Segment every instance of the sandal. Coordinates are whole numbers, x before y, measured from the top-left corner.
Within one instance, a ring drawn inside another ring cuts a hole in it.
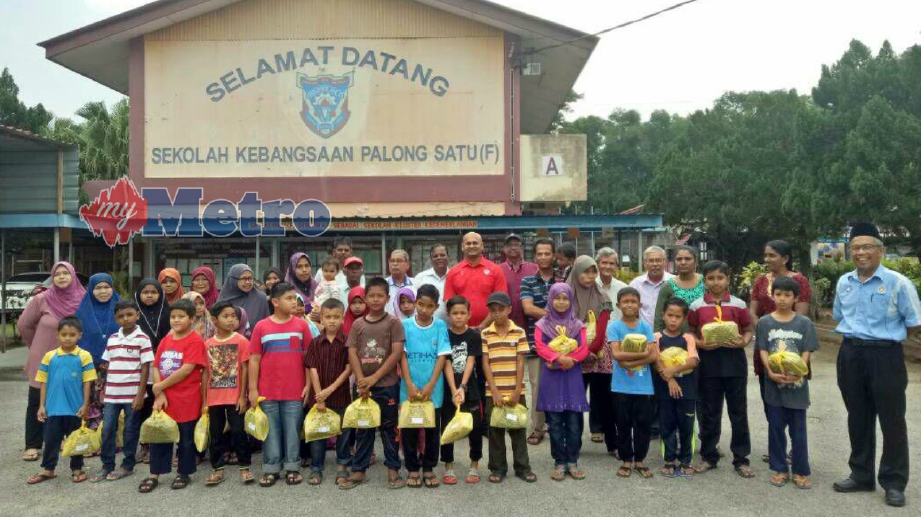
[[[691,477],[694,475],[695,471],[690,465],[686,464],[682,464],[679,469],[677,475],[679,477]]]
[[[174,490],[180,490],[185,488],[189,485],[190,481],[190,477],[183,475],[177,475],[171,483],[170,488]]]
[[[790,477],[788,473],[775,473],[770,480],[771,485],[778,487],[782,487],[786,485],[790,481]]]
[[[149,477],[144,479],[139,486],[138,491],[141,493],[149,493],[159,486],[159,482],[158,478]]]
[[[388,488],[394,490],[403,488],[407,485],[407,481],[402,477],[398,471],[390,469],[388,472]]]
[[[409,473],[406,481],[406,485],[410,488],[420,488],[422,485],[422,481],[420,476],[418,472]]]
[[[540,444],[544,439],[546,433],[539,431],[534,431],[528,436],[527,441],[528,445],[536,446]]]
[[[423,482],[426,488],[437,488],[440,486],[440,482],[438,481],[438,477],[432,472],[423,473]]]
[[[629,478],[632,473],[632,467],[626,464],[619,467],[616,473],[617,476],[623,478]]]
[[[272,487],[277,482],[280,477],[278,473],[265,473],[262,477],[259,483],[260,487],[267,487],[265,488]]]
[[[336,471],[336,476],[335,481],[338,486],[340,479],[348,479],[349,475],[349,474],[348,470],[344,469],[340,469]],[[340,467],[342,467],[341,464]]]
[[[104,481],[108,480],[109,475],[113,474],[113,472],[102,470],[100,470],[90,478],[90,482],[94,484]]]
[[[735,472],[741,477],[746,479],[750,479],[756,477],[750,466],[746,465],[739,465],[735,467]]]
[[[24,451],[22,457],[23,460],[28,462],[37,461],[40,456],[40,449],[30,448]]]
[[[250,468],[241,468],[240,470],[241,482],[245,485],[251,485],[254,481],[254,476]]]
[[[583,470],[576,464],[570,464],[567,469],[567,471],[570,477],[575,480],[585,480],[585,474]]]
[[[87,480],[87,474],[82,470],[76,470],[72,472],[71,477],[72,482],[76,484],[81,483]]]
[[[505,474],[501,474],[497,472],[492,472],[488,477],[488,481],[491,483],[497,484],[503,482],[506,476]]]
[[[348,490],[356,487],[365,482],[364,473],[352,473],[351,477],[337,478],[336,482],[339,489],[344,490]]]
[[[529,472],[526,474],[521,475],[516,473],[516,477],[528,483],[533,483],[537,481],[537,477],[533,472]]]
[[[54,479],[58,476],[55,474],[47,474],[44,472],[31,476],[26,482],[30,485],[41,483],[49,480]]]
[[[323,473],[318,471],[312,471],[308,477],[308,484],[314,486],[320,485],[323,480]]]
[[[555,469],[550,476],[552,480],[557,481],[561,481],[565,480],[566,474],[566,468],[562,465],[557,465]]]
[[[288,471],[285,476],[285,481],[287,485],[292,486],[300,484],[303,480],[303,478],[299,472],[295,471]]]
[[[653,473],[648,467],[644,466],[640,466],[634,465],[634,470],[639,473],[640,476],[645,479],[653,478]]]
[[[465,483],[470,484],[476,484],[480,483],[481,479],[480,475],[477,469],[473,469],[471,468],[468,473],[465,479]]]
[[[699,474],[705,473],[709,471],[717,469],[717,465],[709,463],[705,461],[700,463],[694,467],[694,471]]]
[[[111,481],[115,481],[123,479],[130,476],[134,474],[134,470],[126,470],[122,468],[111,472],[107,475],[106,480]]]
[[[807,476],[793,475],[793,480],[794,486],[798,489],[811,489],[812,485]]]
[[[450,470],[445,471],[443,478],[443,483],[447,485],[457,485],[457,478],[455,473],[452,469],[448,469]]]
[[[206,479],[205,484],[206,487],[212,487],[217,486],[224,482],[225,479],[222,468],[221,470],[216,470]]]
[[[671,478],[676,476],[676,465],[673,463],[665,463],[660,470],[660,472],[664,477]]]
[[[603,434],[599,433],[592,433],[590,438],[591,442],[596,443],[601,443],[605,440]]]

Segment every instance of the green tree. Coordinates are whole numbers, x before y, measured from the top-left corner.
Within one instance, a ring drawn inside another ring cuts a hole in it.
[[[41,103],[28,108],[19,98],[19,88],[8,68],[4,68],[0,76],[0,124],[26,130],[38,134],[49,124],[54,117],[52,113],[46,110]]]
[[[126,174],[128,169],[128,133],[129,111],[128,100],[124,99],[114,104],[110,110],[101,102],[91,102],[86,104],[77,111],[77,115],[84,119],[80,133],[80,137],[83,144],[81,151],[81,162],[85,180],[98,179],[116,179]]]

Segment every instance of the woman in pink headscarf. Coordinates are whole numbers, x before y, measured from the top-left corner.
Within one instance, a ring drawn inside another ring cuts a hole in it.
[[[201,266],[192,271],[191,278],[191,290],[197,292],[204,298],[205,304],[208,309],[217,301],[219,294],[216,283],[214,271],[209,267],[205,266]]]
[[[37,414],[40,403],[41,384],[35,381],[36,373],[45,354],[57,348],[56,336],[58,323],[62,318],[74,315],[86,292],[76,275],[74,268],[70,263],[61,261],[55,264],[52,270],[52,283],[51,288],[33,297],[18,320],[18,329],[23,341],[29,349],[29,354],[25,369],[29,384],[29,391],[26,421],[24,461],[33,461],[38,460],[43,443],[43,424],[38,421]]]

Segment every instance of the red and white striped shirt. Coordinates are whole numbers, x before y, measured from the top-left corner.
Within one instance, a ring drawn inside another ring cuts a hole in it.
[[[121,329],[109,337],[102,359],[108,362],[108,366],[103,403],[130,404],[137,395],[140,382],[142,365],[152,363],[154,359],[154,355],[149,337],[138,326],[130,335],[124,336]]]

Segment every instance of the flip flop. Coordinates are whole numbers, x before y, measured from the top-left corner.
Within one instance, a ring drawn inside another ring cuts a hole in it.
[[[314,486],[320,485],[323,480],[323,473],[318,471],[310,473],[308,477],[308,484]]]
[[[303,476],[299,472],[295,471],[288,471],[285,476],[285,483],[290,486],[299,485],[303,480]]]
[[[443,478],[443,483],[447,485],[456,485],[458,481],[455,473],[453,469],[445,471]]]
[[[488,476],[488,481],[491,483],[497,484],[503,482],[506,476],[505,474],[502,474],[494,472]]]
[[[337,478],[337,485],[339,489],[344,490],[349,490],[358,486],[364,483],[365,479],[363,475],[359,477],[355,477],[354,472],[353,475],[349,477],[341,478]]]
[[[775,473],[770,480],[770,484],[776,487],[782,487],[786,485],[790,480],[789,474],[785,473]]]
[[[534,431],[528,436],[527,441],[528,445],[536,446],[540,444],[544,439],[544,432]]]
[[[37,461],[40,456],[40,450],[38,449],[31,448],[27,449],[23,452],[22,459],[25,461],[30,462]]]
[[[266,488],[274,486],[280,477],[278,473],[264,473],[259,483],[260,486]]]
[[[108,476],[113,472],[102,470],[93,475],[90,479],[90,482],[94,484],[104,481],[108,480]]]
[[[81,470],[74,470],[71,475],[71,479],[74,484],[78,484],[87,481],[88,477],[85,471]]]
[[[566,468],[561,465],[555,467],[555,469],[550,476],[552,480],[557,481],[561,481],[565,480],[566,476]]]
[[[182,475],[177,475],[171,483],[170,488],[174,490],[180,490],[185,488],[189,485],[191,480],[188,476]]]
[[[133,475],[135,470],[128,471],[123,469],[119,469],[109,473],[106,478],[107,481],[115,481],[120,480]]]
[[[593,433],[591,436],[591,442],[596,443],[601,443],[605,440],[603,434],[597,433]]]
[[[585,474],[583,470],[576,464],[572,464],[567,467],[567,472],[571,478],[575,480],[580,481],[585,479]]]
[[[653,478],[653,473],[648,467],[644,466],[634,466],[634,470],[639,473],[640,476],[645,479]]]
[[[627,465],[622,465],[617,469],[616,474],[618,477],[625,478],[629,478],[632,473],[632,468]]]
[[[437,475],[431,472],[423,473],[423,483],[426,488],[438,488],[440,485]]]
[[[755,477],[755,475],[751,468],[747,465],[737,465],[734,470],[741,477],[745,479],[750,479]]]
[[[526,474],[521,474],[523,475],[516,474],[516,477],[528,483],[533,483],[537,481],[537,477],[533,472],[529,472]]]
[[[465,483],[470,484],[476,484],[480,483],[481,479],[479,472],[475,469],[470,469],[465,479]]]
[[[400,476],[399,472],[393,471],[389,471],[388,476],[388,488],[395,490],[404,488],[407,484],[406,480]]]
[[[27,480],[27,484],[32,485],[44,482],[56,478],[57,476],[56,474],[48,475],[43,472],[32,476]]]
[[[422,485],[422,479],[418,473],[414,472],[408,474],[406,481],[406,486],[410,488],[420,488]]]
[[[159,486],[159,482],[158,478],[152,478],[150,477],[143,480],[138,489],[139,493],[149,493]]]
[[[212,473],[205,481],[205,487],[214,487],[219,485],[223,483],[226,479],[224,475],[222,470]]]

